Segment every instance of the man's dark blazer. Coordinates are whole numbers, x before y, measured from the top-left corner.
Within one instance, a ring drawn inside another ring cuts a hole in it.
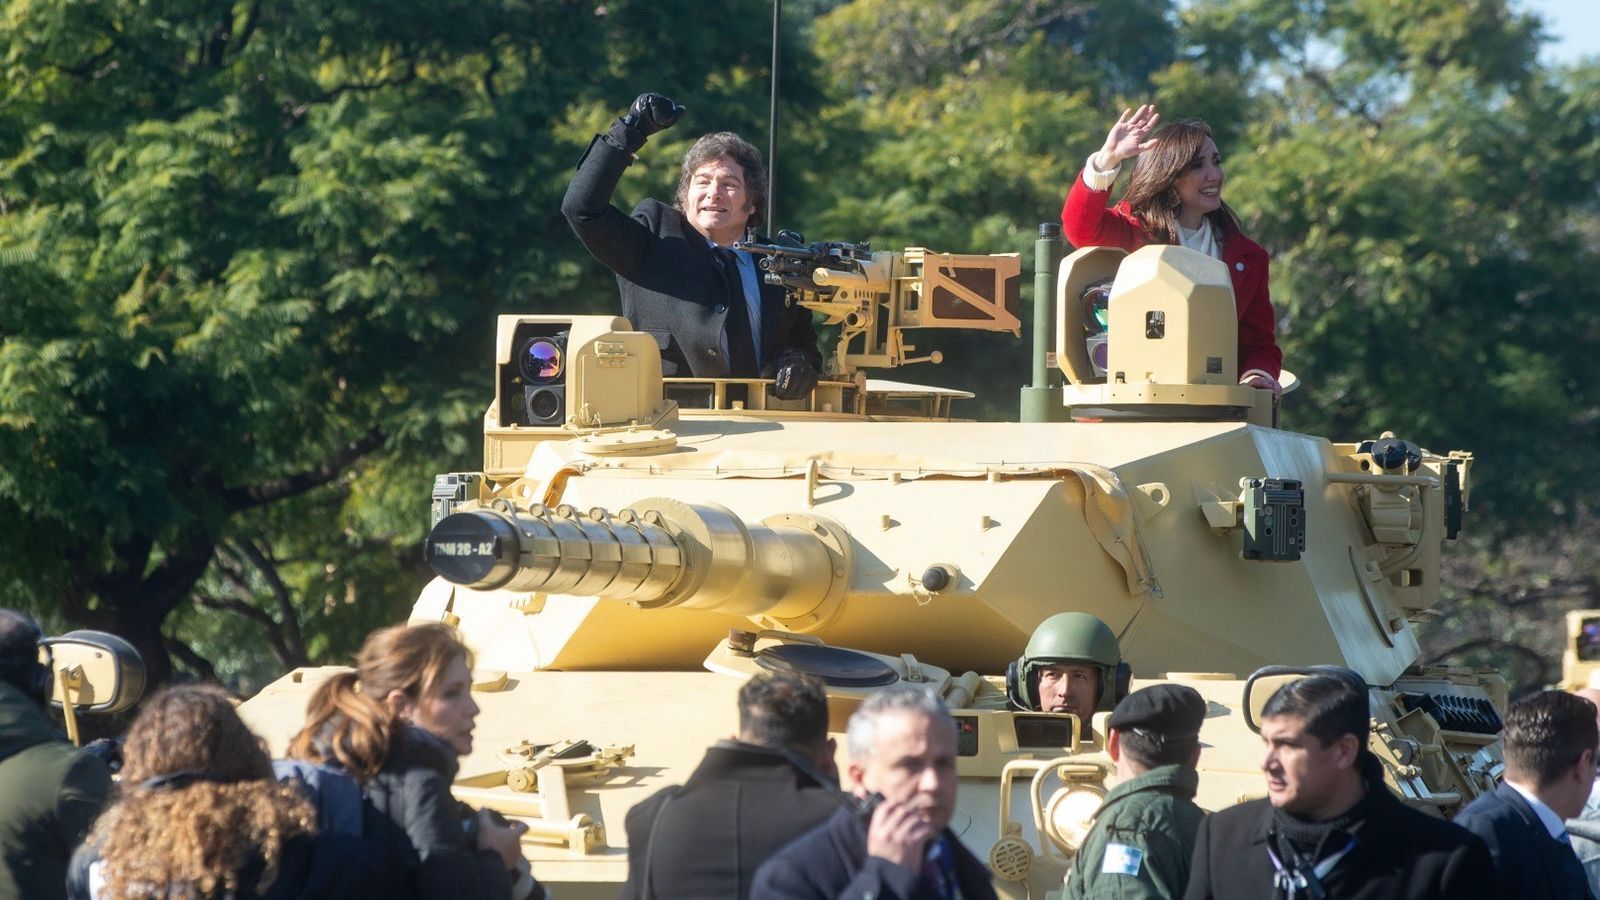
[[[1496,869],[1498,888],[1495,896],[1506,900],[1537,897],[1555,900],[1580,900],[1591,897],[1583,868],[1571,846],[1552,837],[1526,799],[1508,784],[1501,784],[1494,793],[1481,795],[1464,809],[1454,821],[1480,837],[1487,845]]]
[[[630,218],[610,203],[620,177],[634,157],[597,136],[585,154],[562,202],[562,212],[582,243],[594,257],[617,274],[623,314],[636,329],[654,334],[661,349],[664,376],[759,377],[760,372],[732,372],[720,346],[729,309],[744,311],[747,305],[736,272],[730,281],[704,237],[695,230],[681,211],[651,198],[641,201]],[[811,313],[802,307],[786,304],[782,287],[760,284],[761,310],[760,358],[763,364],[774,362],[784,350],[798,349],[818,372],[822,365]]]
[[[757,872],[752,897],[762,900],[866,900],[936,900],[935,888],[921,874],[866,854],[867,837],[865,827],[850,810],[841,809],[826,821],[773,855]],[[943,833],[947,845],[953,850],[956,877],[963,900],[992,900],[996,897],[987,868],[948,829]]]
[[[632,808],[626,818],[629,868],[621,899],[643,898],[648,853],[650,898],[747,898],[756,868],[775,851],[824,820],[841,807],[837,795],[769,749],[733,741],[722,741],[708,750],[705,758],[683,786],[663,789]]]
[[[1458,826],[1406,806],[1386,788],[1377,782],[1360,804],[1358,823],[1350,827],[1357,844],[1322,880],[1329,900],[1425,900],[1486,900],[1492,896],[1494,872],[1482,841]],[[1214,813],[1203,820],[1198,833],[1185,900],[1227,900],[1274,897],[1274,866],[1266,848],[1273,815],[1270,802],[1262,798]]]

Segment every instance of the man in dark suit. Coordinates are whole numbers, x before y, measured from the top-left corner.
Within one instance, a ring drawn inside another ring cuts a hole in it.
[[[760,674],[749,680],[739,692],[739,739],[722,741],[708,750],[703,761],[682,787],[669,787],[636,805],[626,816],[629,853],[628,879],[621,894],[622,900],[680,898],[747,898],[756,868],[776,850],[838,811],[845,799],[836,786],[835,743],[827,734],[827,697],[821,685],[809,677],[785,674]]]
[[[1379,900],[1487,898],[1492,895],[1493,871],[1482,842],[1462,828],[1406,806],[1385,787],[1381,763],[1366,749],[1370,716],[1367,691],[1360,678],[1348,670],[1332,669],[1285,684],[1264,705],[1261,720],[1268,797],[1222,810],[1203,820],[1195,845],[1185,900],[1248,898],[1309,898]]]
[[[1584,699],[1561,691],[1545,691],[1517,702],[1508,709],[1501,734],[1505,764],[1504,781],[1495,792],[1478,797],[1454,820],[1486,841],[1496,869],[1499,899],[1538,897],[1554,900],[1581,900],[1592,897],[1582,865],[1574,853],[1563,821],[1581,812],[1595,779],[1597,746],[1600,742],[1594,706]]]
[[[562,201],[562,212],[585,247],[618,276],[623,315],[637,328],[654,334],[661,349],[664,376],[774,378],[773,394],[785,400],[803,398],[815,387],[821,359],[810,311],[786,304],[782,287],[764,284],[751,254],[730,247],[746,236],[750,222],[764,207],[767,180],[759,150],[733,133],[723,132],[702,136],[684,157],[674,206],[649,198],[637,204],[630,218],[610,203],[617,183],[649,136],[674,124],[685,110],[660,94],[643,93],[608,132],[593,138]]]
[[[988,870],[947,827],[955,808],[957,786],[955,725],[942,701],[930,691],[917,685],[898,685],[873,693],[853,714],[848,725],[849,772],[857,798],[881,797],[865,821],[854,809],[839,809],[832,817],[772,856],[757,872],[752,896],[768,900],[833,900],[839,898],[900,898],[904,900],[992,900],[996,897]]]

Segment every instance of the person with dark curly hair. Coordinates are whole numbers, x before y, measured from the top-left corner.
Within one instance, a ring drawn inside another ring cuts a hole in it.
[[[123,742],[122,796],[98,819],[88,839],[74,857],[67,878],[68,895],[76,900],[109,900],[113,898],[228,898],[232,900],[353,897],[371,884],[368,858],[358,837],[316,833],[315,812],[295,787],[277,782],[262,741],[247,728],[222,690],[201,685],[170,688],[147,700]]]
[[[290,743],[288,756],[342,769],[360,781],[368,801],[406,830],[419,859],[409,878],[416,897],[483,898],[495,900],[544,896],[543,888],[531,876],[519,842],[526,824],[507,821],[488,810],[474,810],[453,798],[449,790],[459,767],[459,757],[471,753],[478,706],[470,694],[472,655],[453,628],[439,623],[387,627],[370,634],[358,653],[356,671],[337,674],[319,686],[309,702],[307,723]]]

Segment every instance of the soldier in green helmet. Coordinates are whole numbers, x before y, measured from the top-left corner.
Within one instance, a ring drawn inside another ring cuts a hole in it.
[[[1081,738],[1092,738],[1090,721],[1094,711],[1110,711],[1126,691],[1128,679],[1116,636],[1106,624],[1094,616],[1077,612],[1065,612],[1049,617],[1036,628],[1021,657],[1008,668],[1008,689],[1013,705],[1022,710],[1071,713],[1079,718]]]

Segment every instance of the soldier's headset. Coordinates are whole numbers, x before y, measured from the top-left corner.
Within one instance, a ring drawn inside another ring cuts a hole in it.
[[[1110,711],[1131,692],[1131,667],[1126,661],[1119,661],[1113,668],[1089,659],[1041,658],[1033,661],[1037,665],[1059,664],[1092,666],[1099,674],[1101,681],[1096,700],[1096,711]],[[1020,710],[1039,711],[1039,704],[1033,696],[1034,688],[1029,682],[1026,656],[1008,663],[1006,678],[1007,697],[1011,704]]]
[[[19,641],[16,646],[6,646],[0,654],[0,680],[4,680],[42,704],[48,701],[53,674],[50,651],[43,630],[31,616],[15,610],[0,609],[0,617],[21,625],[25,643]]]

